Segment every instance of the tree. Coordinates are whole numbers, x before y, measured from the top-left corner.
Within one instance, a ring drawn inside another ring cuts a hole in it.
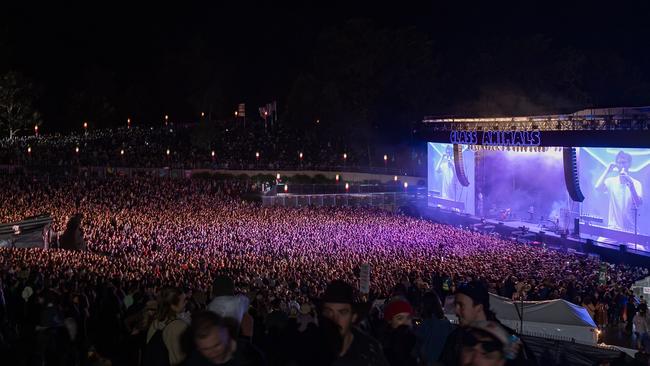
[[[16,134],[32,125],[40,124],[40,115],[34,108],[33,104],[35,97],[34,87],[31,82],[25,79],[22,74],[13,71],[9,71],[0,78],[0,130],[9,132],[9,138],[13,138]]]

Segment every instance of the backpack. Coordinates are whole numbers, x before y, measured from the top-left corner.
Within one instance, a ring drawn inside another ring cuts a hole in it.
[[[173,322],[173,320],[166,324],[162,329],[157,329],[145,346],[142,362],[142,366],[170,366],[168,351],[163,339],[163,333],[167,326]]]

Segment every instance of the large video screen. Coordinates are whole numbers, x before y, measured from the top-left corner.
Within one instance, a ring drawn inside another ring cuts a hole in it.
[[[446,208],[465,213],[475,214],[475,153],[469,149],[467,145],[462,145],[462,153],[465,172],[469,182],[469,187],[462,186],[457,178],[454,162],[453,148],[453,144],[435,143],[428,143],[428,202],[430,206],[434,206]]]
[[[612,230],[616,230],[644,235],[650,235],[650,206],[645,198],[645,194],[650,188],[650,149],[618,148],[584,148],[578,150],[578,158],[581,189],[585,197],[581,210],[582,217],[590,217],[594,220],[593,225],[605,227]]]

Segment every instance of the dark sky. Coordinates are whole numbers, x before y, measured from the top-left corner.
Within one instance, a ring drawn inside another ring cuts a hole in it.
[[[286,89],[294,74],[311,63],[311,47],[320,30],[352,18],[368,18],[392,26],[418,24],[425,30],[432,29],[431,6],[412,7],[396,12],[392,9],[361,6],[351,9],[346,5],[333,6],[279,5],[265,3],[231,6],[209,4],[187,5],[174,2],[161,6],[115,6],[108,2],[101,6],[87,3],[81,7],[62,8],[57,4],[50,4],[38,9],[31,8],[3,15],[8,25],[13,65],[35,76],[46,78],[59,78],[94,64],[113,70],[125,79],[143,73],[162,62],[165,52],[175,52],[199,36],[207,42],[213,58],[229,67],[235,66],[239,71],[235,76],[241,83],[241,90],[233,91],[245,97],[251,94],[264,94],[267,99],[280,92],[273,89]]]
[[[192,42],[202,41],[207,63],[229,72],[222,79],[227,86],[228,102],[247,101],[252,104],[285,98],[298,74],[312,67],[314,41],[322,30],[355,18],[371,19],[378,27],[415,27],[434,41],[435,53],[441,57],[496,37],[515,37],[525,34],[542,34],[553,40],[555,46],[617,54],[627,63],[641,69],[650,61],[649,23],[650,3],[646,2],[610,2],[601,6],[590,3],[550,6],[545,1],[528,1],[505,5],[495,1],[434,3],[426,1],[393,1],[380,6],[378,2],[320,2],[318,6],[308,2],[278,5],[279,1],[257,3],[237,1],[237,5],[222,5],[214,1],[207,3],[171,2],[163,5],[159,2],[148,5],[118,5],[113,2],[88,2],[67,7],[58,2],[10,7],[0,14],[0,46],[4,44],[0,65],[7,69],[17,69],[33,79],[45,89],[45,95],[59,95],[59,89],[80,89],[90,69],[103,69],[116,85],[119,92],[124,85],[135,82],[157,89],[173,88],[175,80],[184,78],[188,68],[165,65],[166,55],[185,56]],[[156,107],[174,112],[173,102],[174,92],[170,91],[163,106]],[[46,108],[52,115],[55,110],[51,105]]]

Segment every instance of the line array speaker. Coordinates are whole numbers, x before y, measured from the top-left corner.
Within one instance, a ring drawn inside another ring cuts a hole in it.
[[[462,186],[467,187],[471,184],[470,183],[466,175],[465,170],[462,151],[462,145],[458,144],[454,144],[453,146],[454,160],[455,170],[458,181]]]
[[[563,161],[565,182],[568,193],[572,200],[576,202],[582,202],[585,198],[580,188],[576,149],[573,147],[563,147]]]

